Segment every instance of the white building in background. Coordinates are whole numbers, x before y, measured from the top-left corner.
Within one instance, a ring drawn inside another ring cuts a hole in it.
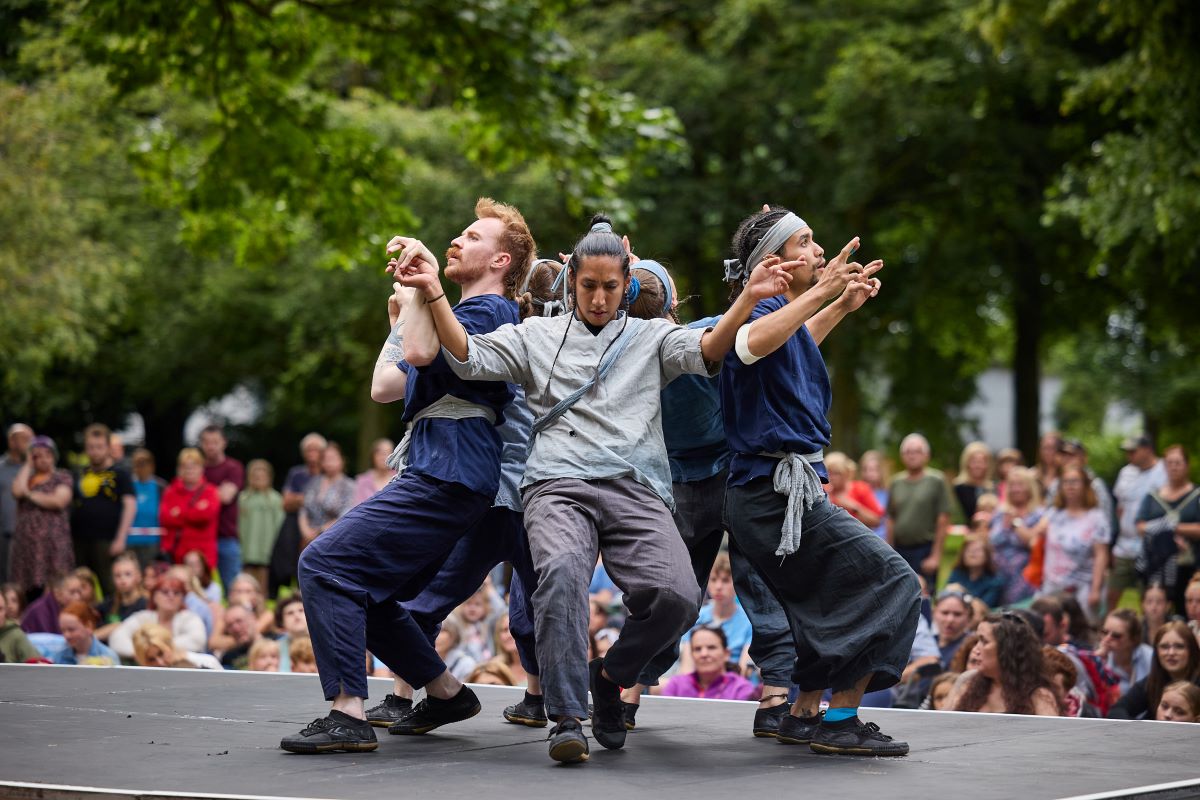
[[[239,386],[230,393],[195,410],[186,420],[184,428],[184,444],[190,446],[197,446],[201,429],[212,423],[235,425],[248,425],[253,423],[261,416],[262,410],[261,403],[254,393],[244,386]],[[127,417],[123,427],[116,431],[123,439],[127,446],[137,446],[145,443],[145,430],[144,421],[140,414],[134,413]]]

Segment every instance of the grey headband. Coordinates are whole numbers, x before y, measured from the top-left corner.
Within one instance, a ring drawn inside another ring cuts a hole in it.
[[[748,279],[751,270],[759,264],[766,256],[779,250],[796,232],[808,227],[807,223],[792,212],[788,212],[785,216],[775,223],[766,233],[751,253],[748,265],[737,259],[725,260],[725,280],[729,282],[737,280],[744,281]]]

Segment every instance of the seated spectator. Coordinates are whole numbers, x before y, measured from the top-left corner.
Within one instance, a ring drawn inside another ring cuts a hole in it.
[[[277,630],[281,631],[278,640],[280,644],[280,657],[279,672],[291,672],[290,653],[290,643],[296,639],[309,637],[305,612],[301,596],[296,593],[277,603],[275,613]]]
[[[1160,628],[1154,643],[1155,658],[1148,677],[1134,683],[1109,711],[1107,715],[1109,719],[1143,719],[1154,715],[1162,699],[1163,691],[1169,684],[1183,680],[1200,686],[1200,645],[1185,623],[1170,620]]]
[[[145,625],[154,624],[164,626],[172,635],[172,647],[190,653],[205,653],[206,641],[204,624],[200,617],[184,607],[187,588],[180,578],[168,574],[157,581],[147,610],[135,613],[122,622],[110,635],[109,646],[123,658],[135,657],[134,634]]]
[[[1099,713],[1087,700],[1086,696],[1077,685],[1078,673],[1075,664],[1069,656],[1051,645],[1043,645],[1043,657],[1046,673],[1059,705],[1059,715],[1066,717],[1098,717]]]
[[[997,572],[990,541],[987,535],[973,534],[966,536],[947,583],[960,585],[969,593],[986,604],[989,609],[1001,605],[1005,587],[1005,578]]]
[[[972,633],[965,638],[950,662],[949,670],[960,675],[969,670],[979,669],[981,663],[979,652],[975,646],[979,640],[979,635]]]
[[[1197,572],[1192,578],[1185,590],[1185,609],[1187,624],[1195,636],[1200,640],[1200,572]]]
[[[606,627],[599,630],[591,639],[591,644],[593,657],[604,657],[608,651],[616,642],[620,634],[620,630],[613,627]]]
[[[973,616],[972,597],[965,592],[952,588],[948,588],[937,595],[933,612],[933,626],[937,641],[942,668],[947,669],[970,632]]]
[[[955,681],[959,678],[959,673],[953,672],[945,672],[934,677],[931,683],[928,699],[928,710],[950,710],[949,702]]]
[[[919,615],[913,644],[908,663],[902,673],[900,681],[893,689],[893,698],[892,707],[907,708],[920,708],[928,697],[932,677],[942,672],[941,656],[936,639],[929,624],[924,617]]]
[[[223,613],[223,607],[218,603],[209,603],[198,580],[186,566],[182,565],[170,566],[166,574],[177,578],[184,583],[188,590],[185,599],[184,607],[201,618],[204,624],[206,636],[210,638],[215,625],[214,621],[217,613]]]
[[[41,658],[41,654],[29,640],[17,621],[8,614],[9,592],[0,592],[0,660],[4,663],[23,663]]]
[[[1163,584],[1151,582],[1145,589],[1142,599],[1142,642],[1146,644],[1151,643],[1159,627],[1171,617],[1171,605],[1167,591]]]
[[[496,621],[494,634],[496,643],[497,655],[494,659],[504,665],[509,672],[513,682],[505,685],[526,686],[528,682],[528,677],[520,661],[515,640],[511,633],[509,625],[509,613],[503,613]]]
[[[750,621],[738,602],[734,591],[731,567],[728,554],[723,552],[717,555],[710,573],[707,586],[709,600],[701,607],[695,625],[696,629],[702,626],[720,626],[730,651],[730,657],[740,672],[748,662],[748,648],[752,634]],[[690,631],[681,640],[679,672],[691,672],[694,666],[691,660],[691,652],[688,646]]]
[[[598,631],[609,626],[609,616],[608,607],[600,601],[592,598],[589,602],[589,622],[588,626],[589,636],[595,636]]]
[[[1161,721],[1188,722],[1193,723],[1200,722],[1200,687],[1186,681],[1179,681],[1170,684],[1163,690],[1162,697],[1157,709],[1156,720]]]
[[[222,600],[221,588],[214,578],[213,568],[211,564],[200,550],[194,549],[185,553],[182,563],[190,572],[200,587],[200,595],[210,604],[220,604]]]
[[[476,666],[468,676],[465,682],[477,684],[507,686],[517,686],[514,677],[508,666],[497,659],[492,659]]]
[[[455,609],[453,615],[460,626],[460,640],[458,645],[475,663],[481,663],[491,658],[495,652],[495,645],[492,639],[492,629],[489,622],[492,612],[491,600],[487,590],[482,587]]]
[[[245,572],[237,574],[227,592],[228,603],[249,606],[255,614],[259,633],[265,635],[270,635],[274,632],[275,620],[274,614],[266,607],[266,601],[261,584],[252,576]]]
[[[844,454],[836,451],[827,454],[824,461],[830,481],[823,485],[831,503],[844,509],[870,529],[876,528],[884,518],[884,508],[880,506],[870,485],[863,481],[856,480],[857,468],[853,461]]]
[[[760,690],[739,674],[729,669],[731,656],[723,629],[716,625],[695,627],[690,633],[688,650],[693,670],[675,675],[664,683],[650,688],[650,693],[667,696],[733,700],[756,700]]]
[[[96,637],[105,642],[119,624],[134,613],[145,610],[148,603],[148,593],[143,589],[141,568],[136,553],[126,551],[115,557],[112,566],[112,578],[115,592],[99,604],[98,611],[103,623],[95,632]]]
[[[1068,617],[1068,643],[1082,650],[1090,650],[1096,647],[1098,640],[1096,627],[1077,599],[1073,594],[1059,594],[1057,598]]]
[[[45,436],[33,437],[28,453],[28,459],[12,479],[11,492],[16,501],[15,527],[12,533],[9,569],[12,578],[29,592],[40,592],[53,576],[68,572],[75,564],[75,555],[72,543],[68,511],[73,495],[73,479],[67,471],[56,468],[58,453],[53,440]]]
[[[1036,590],[1025,580],[1023,573],[1030,560],[1032,547],[1038,536],[1039,524],[1045,515],[1040,502],[1040,489],[1036,475],[1032,470],[1015,466],[1009,471],[1007,485],[1007,501],[994,515],[989,533],[998,572],[1005,580],[1005,590],[1001,605],[1010,605],[1031,597]]]
[[[219,649],[214,647],[213,652],[219,659],[224,669],[231,670],[244,670],[248,668],[250,650],[261,637],[256,626],[256,619],[254,613],[249,607],[234,603],[227,609],[224,615],[225,634],[228,640],[228,646]]]
[[[601,557],[598,556],[589,588],[589,595],[590,599],[598,602],[605,607],[611,606],[619,597],[621,593],[619,589],[605,570]]]
[[[247,659],[249,670],[261,672],[279,672],[282,648],[279,641],[260,637],[250,648]]]
[[[43,594],[29,605],[21,619],[21,627],[27,634],[42,633],[60,634],[58,618],[63,607],[72,602],[83,600],[84,594],[83,582],[74,574],[69,573],[56,577],[52,577]]]
[[[254,459],[247,466],[247,487],[238,494],[238,537],[241,545],[243,569],[257,580],[262,587],[268,585],[271,555],[285,516],[282,496],[273,486],[273,469],[269,462],[262,459]]]
[[[1100,645],[1095,652],[1104,659],[1107,667],[1118,677],[1119,694],[1125,694],[1132,684],[1149,676],[1154,659],[1154,649],[1141,641],[1140,621],[1134,612],[1128,609],[1119,609],[1109,613],[1103,622]]]
[[[998,496],[987,491],[976,500],[976,512],[968,522],[971,533],[983,536],[989,536],[991,522],[1000,505]]]
[[[372,444],[371,455],[371,468],[355,477],[355,495],[354,502],[358,504],[369,498],[382,489],[395,477],[396,472],[386,464],[396,446],[390,439],[382,438],[377,440]]]
[[[206,481],[204,475],[204,457],[196,448],[184,448],[178,456],[177,476],[164,492],[160,505],[161,551],[172,563],[181,564],[187,552],[196,549],[201,551],[210,565],[217,562],[217,537],[218,521],[221,505],[217,487]]]
[[[435,650],[446,665],[447,670],[461,681],[466,679],[478,663],[461,647],[462,630],[456,616],[452,615],[443,622],[435,642]]]
[[[25,607],[25,593],[22,587],[13,581],[0,585],[0,594],[4,595],[7,619],[19,623]],[[0,623],[4,622],[5,618],[0,617]]]
[[[96,589],[98,581],[96,574],[87,566],[81,566],[73,569],[73,574],[80,579],[82,586],[82,594],[80,600],[95,608],[99,601],[96,595]]]
[[[311,640],[308,636],[298,636],[290,640],[288,651],[291,672],[301,674],[314,674],[318,672]]]
[[[212,656],[205,653],[177,649],[170,630],[165,626],[152,622],[138,628],[131,637],[131,645],[133,649],[133,657],[137,665],[149,667],[178,667],[220,670],[220,663]]]
[[[57,664],[78,665],[113,666],[120,664],[120,660],[116,653],[101,642],[95,634],[96,625],[100,620],[100,616],[92,606],[82,601],[76,601],[67,605],[60,614],[59,624],[66,643],[65,647],[53,656],[52,661]]]
[[[1028,609],[1034,616],[1032,622],[1034,629],[1041,627],[1043,644],[1055,648],[1071,661],[1075,668],[1076,678],[1075,687],[1084,698],[1096,708],[1098,714],[1102,715],[1119,696],[1118,678],[1105,664],[1105,659],[1092,651],[1075,647],[1068,641],[1069,617],[1060,598],[1052,595],[1043,595],[1036,598]]]
[[[958,680],[950,704],[953,710],[1055,716],[1059,713],[1058,704],[1045,673],[1040,639],[1023,618],[1006,612],[989,616],[978,625],[979,642],[974,647],[980,661],[979,668],[966,671]]]

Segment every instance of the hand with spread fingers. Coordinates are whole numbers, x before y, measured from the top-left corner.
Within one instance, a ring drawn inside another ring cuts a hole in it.
[[[387,270],[403,287],[410,287],[424,293],[427,299],[441,293],[439,277],[440,267],[436,257],[420,240],[408,237],[396,236],[389,241],[385,252],[396,255],[389,260]]]
[[[876,296],[880,290],[882,284],[879,278],[873,277],[884,265],[882,260],[874,260],[864,267],[860,264],[854,263],[850,264],[852,276],[841,296],[840,300],[848,312],[856,311],[869,299]]]
[[[791,269],[796,266],[795,262],[783,262],[779,256],[772,254],[766,257],[752,270],[745,287],[744,291],[756,301],[782,294],[786,291],[792,279]]]
[[[839,297],[845,290],[853,275],[861,274],[862,266],[849,261],[850,257],[858,248],[860,240],[857,236],[850,240],[834,258],[826,263],[820,276],[814,288],[823,294],[827,300]]]

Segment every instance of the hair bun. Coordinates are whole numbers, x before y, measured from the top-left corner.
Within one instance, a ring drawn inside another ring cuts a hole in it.
[[[613,232],[612,221],[608,216],[599,213],[592,216],[590,227],[590,232],[604,231]]]

